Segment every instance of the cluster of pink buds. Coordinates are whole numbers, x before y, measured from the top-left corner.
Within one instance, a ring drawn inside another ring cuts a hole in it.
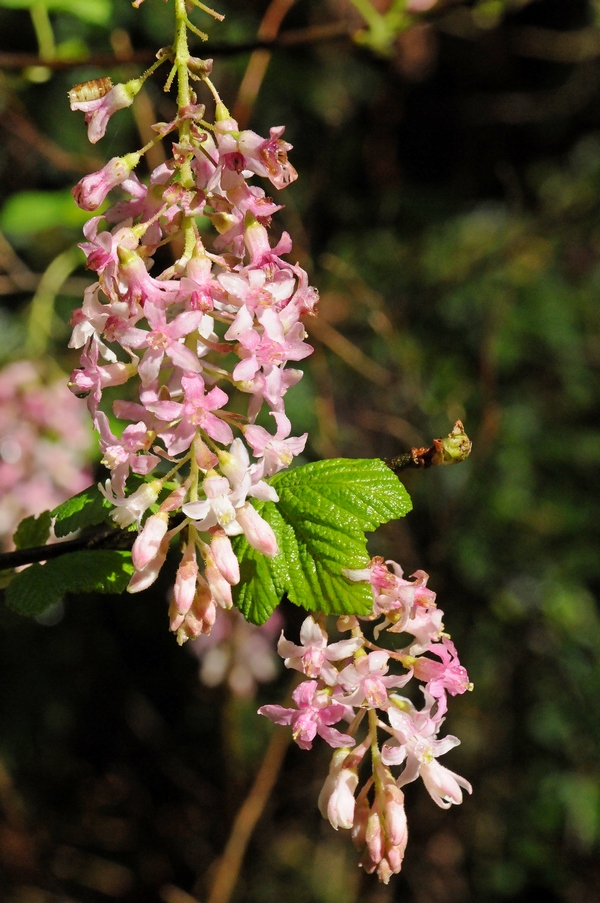
[[[462,790],[472,791],[469,782],[437,762],[439,757],[460,743],[453,735],[437,738],[447,711],[447,698],[472,689],[465,668],[460,665],[454,644],[443,630],[443,613],[435,604],[435,594],[427,588],[427,574],[419,570],[407,581],[399,565],[374,558],[365,570],[345,572],[349,580],[370,582],[375,603],[368,622],[374,623],[373,640],[368,640],[357,617],[347,615],[338,619],[338,630],[351,632],[350,638],[329,644],[326,630],[310,616],[303,623],[298,646],[281,636],[277,648],[287,667],[302,672],[306,678],[293,692],[294,709],[268,704],[258,711],[278,724],[291,725],[295,742],[303,749],[310,749],[317,734],[335,749],[329,772],[319,798],[319,809],[335,828],[350,829],[365,871],[376,874],[385,884],[401,867],[407,840],[407,826],[402,788],[420,777],[435,803],[443,808],[462,802]],[[401,635],[410,641],[400,649],[383,648],[376,643],[382,632]],[[424,695],[415,701],[397,692],[412,682]],[[370,750],[370,774],[359,780],[359,767]],[[366,719],[366,736],[356,739]],[[345,733],[332,726],[346,721]],[[399,674],[390,670],[390,665],[400,666]],[[391,770],[401,768],[397,777]]]
[[[180,643],[210,631],[219,610],[232,607],[232,588],[241,578],[230,538],[243,533],[252,546],[269,557],[279,552],[273,531],[248,500],[278,500],[277,494],[265,479],[288,466],[303,451],[307,436],[293,437],[284,406],[286,391],[301,379],[302,371],[289,366],[312,353],[301,318],[314,310],[318,297],[302,268],[283,259],[293,248],[286,232],[272,246],[268,230],[272,215],[282,208],[249,180],[256,174],[281,190],[298,176],[286,156],[291,146],[282,139],[283,127],[272,128],[268,139],[237,127],[209,80],[210,62],[189,57],[183,70],[179,50],[174,65],[180,85],[178,111],[172,122],[156,124],[157,141],[175,132],[170,158],[142,182],[133,171],[154,141],[139,151],[109,161],[101,170],[82,179],[72,193],[82,209],[95,211],[117,186],[124,197],[85,224],[83,251],[98,280],[87,289],[82,307],[73,313],[71,347],[82,348],[81,365],[71,376],[72,392],[87,399],[110,478],[102,490],[115,507],[113,518],[123,528],[136,524],[140,532],[133,547],[134,572],[128,591],[140,591],[155,581],[172,538],[181,532],[183,553],[170,608],[170,624]],[[131,103],[143,79],[113,87],[107,78],[105,86],[77,86],[71,98],[73,108],[85,111],[92,142],[102,136],[111,113]],[[188,79],[204,82],[215,99],[214,122],[208,122]],[[118,430],[103,400],[104,389],[122,385],[126,397],[112,403],[113,416],[128,423]],[[254,423],[265,403],[274,423],[272,432]],[[131,473],[147,479],[128,493]],[[171,251],[171,261],[160,269],[154,258],[163,261]],[[159,63],[170,57],[166,50],[159,55]]]

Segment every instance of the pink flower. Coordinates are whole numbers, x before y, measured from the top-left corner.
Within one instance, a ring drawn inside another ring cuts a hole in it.
[[[189,502],[182,506],[183,513],[193,520],[198,521],[196,528],[201,531],[205,531],[217,525],[221,526],[229,536],[238,535],[242,532],[241,527],[237,524],[235,503],[238,499],[231,490],[229,482],[225,477],[220,477],[216,471],[209,471],[201,486],[205,495],[205,500]]]
[[[402,568],[396,563],[377,557],[371,560],[365,569],[344,569],[345,576],[355,582],[371,582],[374,599],[373,616],[385,615],[386,621],[377,628],[377,633],[392,623],[392,632],[403,632],[410,629],[407,626],[417,607],[429,608],[435,605],[435,593],[425,587],[429,576],[423,571],[416,571],[409,580],[404,579]]]
[[[278,189],[283,189],[297,178],[297,172],[288,160],[287,153],[293,146],[282,140],[281,136],[285,130],[285,126],[270,128],[270,139],[264,139],[255,133],[248,130],[241,132],[237,142],[239,151],[243,156],[243,168],[248,169],[261,176],[266,176]]]
[[[108,386],[122,385],[132,377],[135,371],[135,364],[129,364],[119,361],[105,365],[98,365],[98,344],[93,338],[88,348],[82,353],[81,362],[84,366],[73,371],[68,385],[75,396],[80,397],[88,396],[88,408],[95,421],[99,402],[102,396],[102,390]]]
[[[196,331],[203,318],[202,311],[188,311],[181,313],[168,323],[164,308],[148,299],[144,306],[144,314],[151,328],[149,331],[133,327],[124,331],[120,339],[124,346],[139,349],[143,347],[147,348],[139,365],[138,370],[143,386],[148,386],[158,378],[164,356],[168,357],[174,365],[185,371],[198,372],[201,366],[196,354],[180,340]]]
[[[92,440],[91,428],[85,407],[69,391],[65,381],[45,381],[33,362],[24,360],[11,363],[0,370],[0,550],[10,546],[10,537],[22,518],[53,508],[90,485],[92,479],[86,463]]]
[[[468,793],[472,793],[472,786],[466,779],[444,767],[434,759],[432,761],[421,763],[420,774],[427,790],[436,804],[442,808],[447,809],[453,804],[462,804],[462,789],[465,789]]]
[[[220,611],[210,634],[200,637],[188,648],[201,660],[200,681],[207,686],[214,687],[226,681],[232,693],[238,697],[250,698],[255,695],[258,683],[270,682],[276,677],[278,660],[273,648],[273,639],[281,624],[281,616],[276,612],[265,624],[258,626],[248,623],[236,608],[226,611]]]
[[[290,465],[294,457],[300,454],[304,449],[308,434],[306,433],[297,438],[287,438],[291,431],[291,424],[284,412],[270,412],[276,421],[277,431],[274,437],[262,427],[252,424],[247,427],[244,434],[247,441],[252,448],[254,456],[263,459],[255,468],[254,473],[255,477],[260,474],[260,478],[271,476]]]
[[[292,697],[298,708],[287,708],[277,705],[266,705],[261,707],[258,712],[278,724],[289,725],[293,727],[293,740],[303,749],[311,749],[314,738],[318,734],[332,747],[352,746],[355,742],[353,738],[334,729],[330,726],[340,721],[344,716],[346,710],[344,706],[331,701],[331,696],[325,691],[319,690],[317,681],[305,681],[293,692]]]
[[[215,441],[225,444],[232,442],[233,434],[230,425],[212,412],[222,408],[229,401],[227,394],[221,389],[215,386],[205,394],[205,384],[201,374],[191,374],[181,379],[184,396],[184,403],[172,401],[156,402],[150,406],[158,418],[176,424],[160,432],[170,455],[176,455],[186,450],[199,430],[203,431]]]
[[[459,740],[451,734],[439,740],[437,734],[443,720],[439,711],[432,717],[432,709],[437,700],[424,689],[426,703],[422,710],[418,711],[408,699],[395,698],[387,713],[392,730],[393,738],[384,743],[381,753],[383,763],[387,765],[398,765],[406,760],[406,766],[397,781],[399,788],[413,781],[420,775],[428,791],[436,803],[443,808],[462,801],[461,787],[471,792],[471,786],[468,781],[445,768],[434,760],[459,744]]]
[[[138,452],[147,452],[151,445],[154,437],[143,422],[127,426],[123,432],[119,442],[110,429],[108,419],[102,411],[98,411],[96,417],[96,426],[100,433],[100,448],[103,454],[102,462],[111,472],[111,483],[116,492],[123,496],[125,492],[125,483],[131,469],[137,474],[146,475],[152,471],[160,461],[159,456],[152,454],[138,454]]]
[[[300,632],[300,647],[285,638],[282,632],[277,648],[278,653],[284,660],[285,667],[300,671],[310,678],[320,678],[332,687],[336,684],[339,676],[339,671],[330,663],[348,658],[364,645],[364,639],[360,637],[354,637],[350,639],[327,645],[328,636],[324,629],[310,615],[303,623]]]
[[[365,705],[370,708],[387,708],[388,702],[387,687],[403,687],[411,677],[411,673],[398,676],[391,675],[387,677],[389,653],[382,651],[376,651],[355,658],[354,663],[343,669],[338,676],[338,685],[351,694],[343,697],[344,704],[355,706]]]
[[[416,677],[421,680],[427,681],[427,690],[433,697],[441,697],[446,690],[452,696],[461,694],[473,687],[470,683],[466,669],[460,664],[455,646],[449,638],[443,637],[441,643],[431,643],[425,649],[439,657],[440,663],[424,656],[418,657],[412,666]]]
[[[82,110],[85,114],[85,120],[88,125],[88,140],[94,144],[104,136],[108,122],[112,114],[120,109],[128,107],[132,104],[134,98],[142,86],[143,80],[138,78],[123,84],[111,85],[110,90],[102,96],[91,100],[79,99],[89,83],[78,85],[69,92],[71,110]]]
[[[115,510],[111,512],[112,519],[123,529],[135,523],[139,525],[142,517],[149,507],[155,503],[162,488],[161,480],[155,480],[143,484],[128,497],[118,497],[114,493],[109,479],[104,486],[99,483],[98,488],[105,498],[115,506]]]
[[[280,316],[274,310],[266,310],[258,315],[262,328],[261,332],[255,329],[249,329],[239,337],[240,346],[239,350],[240,362],[233,371],[233,379],[242,381],[252,379],[259,369],[269,365],[282,366],[289,360],[299,361],[310,355],[314,349],[304,341],[306,333],[301,323],[296,323],[286,333]]]

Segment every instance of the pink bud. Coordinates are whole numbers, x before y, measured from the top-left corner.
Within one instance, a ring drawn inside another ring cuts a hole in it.
[[[165,536],[155,556],[141,569],[135,571],[127,587],[127,591],[130,593],[140,592],[146,589],[154,583],[166,558],[169,546],[170,537]]]
[[[216,619],[216,607],[206,583],[200,578],[195,596],[191,607],[177,628],[170,626],[176,632],[178,645],[182,645],[189,639],[195,639],[202,634],[209,634]]]
[[[205,577],[209,587],[214,602],[222,608],[227,609],[231,608],[233,603],[230,583],[226,579],[218,568],[210,547],[206,547],[203,554],[205,565]]]
[[[332,760],[329,773],[318,799],[319,810],[324,817],[328,818],[332,826],[336,830],[340,827],[347,829],[353,827],[355,804],[354,795],[358,782],[358,775],[356,769],[343,768],[350,752],[346,747],[335,750]]]
[[[140,153],[131,153],[122,157],[114,157],[100,170],[84,177],[72,190],[75,201],[80,208],[90,211],[97,209],[102,203],[110,191],[124,181],[139,161]]]
[[[357,799],[355,807],[354,822],[352,829],[352,840],[357,850],[362,851],[366,843],[367,827],[370,810],[370,805],[367,795],[364,794]]]
[[[368,818],[366,833],[366,844],[368,855],[374,864],[379,863],[383,856],[384,852],[384,837],[382,829],[380,817],[378,812],[372,810]]]
[[[238,585],[240,578],[239,562],[233,551],[231,541],[224,531],[215,531],[212,536],[210,547],[217,567],[227,582],[231,585]]]
[[[159,513],[148,517],[141,532],[135,541],[132,548],[132,559],[134,566],[137,571],[142,570],[157,554],[161,543],[167,531],[168,523],[168,515]]]
[[[245,505],[237,510],[237,520],[243,530],[249,544],[258,551],[270,558],[274,557],[280,552],[275,535],[270,525],[261,517],[253,506],[248,501]]]
[[[406,846],[408,836],[407,829],[407,820],[403,800],[403,794],[398,789],[401,799],[390,800],[386,803],[385,812],[385,821],[386,831],[390,843],[395,847],[402,848],[402,852]]]
[[[192,605],[196,591],[196,584],[198,572],[198,566],[196,556],[196,549],[194,543],[189,543],[186,547],[180,564],[176,576],[173,594],[173,602],[175,610],[184,616],[187,613]]]

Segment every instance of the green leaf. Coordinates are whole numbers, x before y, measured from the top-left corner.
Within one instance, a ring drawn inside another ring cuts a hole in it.
[[[113,509],[113,505],[102,495],[97,486],[91,486],[54,509],[51,514],[55,519],[54,530],[57,537],[62,537],[79,529],[106,522],[110,523],[110,513]]]
[[[33,564],[16,575],[6,590],[6,601],[10,608],[24,616],[38,616],[62,598],[66,592],[77,593],[89,592],[112,593],[124,592],[133,572],[130,552],[111,550],[95,550],[74,552],[41,564]]]
[[[329,614],[367,614],[372,606],[372,590],[367,584],[350,582],[343,576],[342,568],[363,568],[369,561],[364,531],[373,531],[382,523],[405,515],[412,507],[406,490],[389,468],[380,460],[333,459],[299,467],[276,476],[270,481],[279,494],[279,502],[256,503],[255,507],[275,531],[280,551],[275,558],[269,559],[254,550],[243,536],[236,538],[234,548],[240,562],[241,579],[234,591],[235,602],[248,620],[260,624],[269,617],[285,592],[293,603],[312,611],[322,611]]]
[[[0,212],[0,228],[11,236],[26,236],[57,227],[80,229],[90,217],[90,213],[82,210],[75,204],[70,191],[66,190],[57,191],[23,191],[12,195],[6,202]]]
[[[49,538],[52,519],[50,511],[44,511],[38,517],[32,516],[28,517],[21,521],[13,537],[14,544],[17,550],[31,548],[44,545]]]
[[[108,25],[111,16],[112,6],[110,0],[46,0],[43,4],[49,12],[58,12],[71,14],[83,21],[98,25]],[[0,7],[19,9],[29,9],[40,0],[0,0]]]

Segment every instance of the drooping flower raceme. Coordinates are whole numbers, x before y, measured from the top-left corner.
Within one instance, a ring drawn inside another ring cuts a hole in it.
[[[402,787],[420,777],[434,802],[443,808],[462,802],[463,791],[472,792],[469,782],[440,763],[438,758],[460,743],[455,736],[438,737],[447,709],[447,698],[471,689],[466,670],[459,662],[455,646],[443,630],[443,613],[437,606],[435,593],[427,588],[428,576],[420,570],[407,580],[398,564],[374,558],[366,569],[345,571],[347,579],[371,583],[374,605],[370,620],[376,639],[382,632],[398,633],[398,624],[409,639],[406,646],[397,650],[382,649],[366,637],[359,617],[345,616],[338,620],[338,630],[351,633],[351,637],[329,644],[326,629],[311,616],[303,622],[298,646],[281,635],[277,649],[287,667],[302,672],[306,677],[293,694],[294,707],[266,705],[258,711],[278,724],[291,725],[295,742],[303,749],[310,748],[317,734],[335,749],[328,777],[319,796],[319,809],[335,828],[351,829],[354,843],[361,854],[361,865],[385,883],[400,870],[408,837]],[[398,692],[412,682],[424,699],[422,706]],[[371,775],[360,785],[358,769],[369,750],[371,754]],[[347,734],[332,726],[344,722],[349,724]],[[368,725],[365,736],[357,740],[363,721]],[[391,769],[401,769],[395,778]]]
[[[72,192],[82,209],[95,211],[115,188],[122,196],[113,206],[88,221],[81,247],[98,280],[87,290],[83,305],[73,313],[71,347],[81,348],[81,365],[71,376],[72,392],[87,399],[110,478],[101,489],[115,507],[113,518],[122,527],[136,524],[141,533],[133,548],[134,573],[128,589],[133,593],[147,587],[156,579],[171,539],[181,533],[182,556],[170,613],[171,627],[180,642],[210,631],[217,610],[232,606],[231,588],[240,580],[230,539],[243,533],[250,544],[269,557],[278,553],[276,537],[249,499],[277,500],[277,494],[263,479],[287,467],[304,449],[306,435],[295,437],[285,411],[285,394],[303,375],[294,365],[312,353],[301,318],[314,310],[318,298],[304,271],[288,257],[293,247],[286,233],[272,243],[269,232],[272,214],[281,208],[253,181],[256,176],[280,190],[296,178],[281,125],[273,128],[267,138],[239,128],[219,99],[209,77],[211,65],[189,56],[183,27],[173,50],[162,51],[154,67],[139,79],[113,87],[108,79],[77,86],[70,95],[72,108],[84,111],[92,143],[102,138],[111,114],[131,104],[150,71],[171,58],[179,85],[177,114],[171,122],[156,124],[157,137],[142,150],[112,159],[99,171],[83,178]],[[147,148],[168,135],[174,136],[170,158],[153,171],[146,185],[135,172]],[[113,414],[126,424],[119,436],[104,400],[106,389],[123,386],[122,398],[113,403]],[[195,78],[217,102],[212,122],[190,85]],[[272,413],[272,433],[254,422],[264,404]],[[160,270],[154,256],[163,260],[171,248],[173,262]],[[244,414],[238,399],[247,398]]]
[[[155,124],[156,137],[140,150],[110,160],[97,172],[84,177],[72,192],[83,209],[94,213],[115,190],[120,199],[87,222],[81,247],[96,278],[72,318],[71,347],[81,349],[81,363],[71,376],[71,391],[87,400],[110,477],[101,488],[120,528],[137,527],[129,592],[140,592],[155,581],[174,537],[181,537],[181,556],[169,605],[170,626],[180,643],[210,634],[220,612],[233,608],[232,589],[242,578],[231,540],[240,534],[259,552],[270,558],[279,553],[275,532],[251,501],[279,501],[269,478],[288,467],[304,449],[307,435],[295,436],[285,410],[286,392],[303,377],[296,365],[311,353],[302,319],[314,312],[319,297],[293,257],[289,234],[270,238],[271,219],[282,206],[267,195],[263,185],[281,190],[296,179],[283,126],[274,126],[266,138],[240,127],[222,103],[210,79],[211,62],[190,57],[187,44],[188,19],[184,0],[174,0],[177,25],[174,45],[159,52],[156,63],[140,78],[115,87],[107,80],[76,86],[70,97],[72,108],[84,112],[91,142],[101,139],[114,112],[130,105],[151,71],[168,60],[172,65],[166,89],[177,79],[177,110],[172,120]],[[296,645],[281,635],[277,649],[286,666],[305,675],[292,694],[293,706],[265,705],[259,711],[274,722],[291,727],[295,743],[308,750],[320,737],[336,751],[318,806],[334,828],[350,829],[364,868],[384,882],[400,870],[408,836],[402,787],[420,777],[435,803],[444,808],[461,801],[470,784],[437,760],[460,741],[452,736],[438,737],[450,697],[471,688],[423,570],[406,579],[399,565],[376,558],[363,569],[345,571],[348,580],[369,582],[373,593],[372,638],[368,639],[357,616],[340,617],[337,628],[352,635],[331,644],[323,624],[308,617]],[[236,642],[214,644],[204,654],[203,679],[216,684],[229,672],[234,691],[246,693],[273,671],[255,633],[241,644],[251,653],[235,654]],[[148,149],[167,137],[171,142],[168,159],[145,179],[136,172]],[[376,645],[383,630],[393,639],[406,634],[411,640],[399,651]],[[197,81],[214,101],[214,115],[209,116],[191,86]],[[105,391],[123,386],[109,416]],[[358,778],[368,750],[372,774]],[[268,430],[255,421],[266,407]],[[402,695],[409,684],[421,690],[411,695]]]

